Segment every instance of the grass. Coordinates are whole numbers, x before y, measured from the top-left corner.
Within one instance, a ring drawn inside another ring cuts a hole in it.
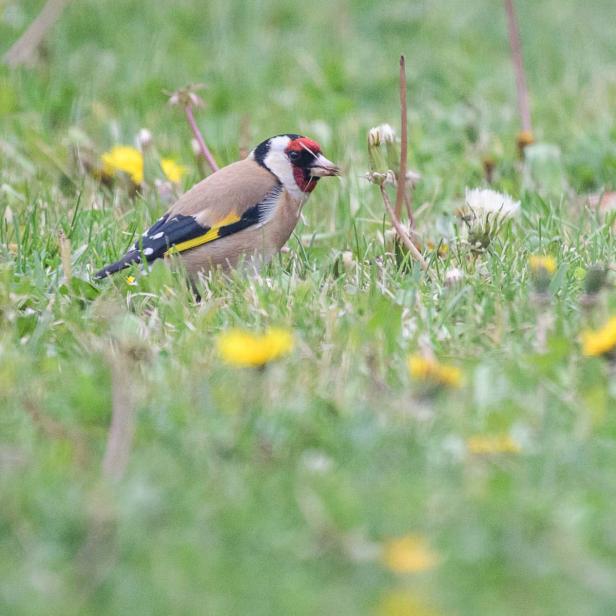
[[[555,146],[561,157],[523,166],[516,158],[517,117],[504,14],[499,4],[480,0],[451,3],[338,1],[288,2],[81,2],[72,3],[48,39],[44,61],[31,71],[0,68],[0,467],[0,611],[4,614],[503,614],[608,614],[614,608],[616,581],[616,538],[613,527],[616,455],[616,390],[606,362],[581,356],[579,333],[616,313],[616,292],[606,288],[593,311],[581,305],[585,273],[594,264],[614,265],[614,220],[586,206],[583,195],[616,188],[614,2],[595,0],[592,10],[572,0],[518,1],[537,139]],[[152,192],[131,201],[122,187],[110,190],[78,172],[71,149],[98,154],[115,143],[131,143],[141,126],[152,131],[158,150],[191,166],[184,188],[199,178],[182,112],[166,106],[164,93],[190,82],[206,82],[207,109],[196,117],[220,163],[237,159],[246,116],[252,145],[277,132],[302,132],[318,140],[347,174],[318,186],[290,248],[257,277],[212,277],[197,304],[180,275],[160,264],[130,287],[123,276],[101,283],[90,283],[91,272],[115,258],[165,206]],[[366,132],[373,124],[398,121],[397,62],[400,52],[408,57],[411,166],[424,176],[415,193],[419,228],[435,244],[449,236],[452,248],[443,258],[428,250],[433,280],[395,259],[379,239],[386,226],[378,190],[360,178],[367,169]],[[522,199],[522,213],[477,260],[456,247],[453,212],[462,202],[465,187],[483,185],[482,156],[496,157],[495,187]],[[274,324],[294,331],[295,350],[262,372],[221,365],[215,337],[232,326],[258,331]],[[111,418],[112,390],[136,413],[134,441],[115,481],[101,471]],[[463,387],[429,395],[407,373],[406,356],[426,348],[463,371]],[[407,534],[421,537],[439,560],[424,572],[397,574],[377,555],[388,541]],[[1,52],[37,12],[40,2],[0,2]],[[537,302],[528,265],[529,254],[550,254],[558,260],[547,305]],[[521,448],[517,454],[473,455],[466,445],[472,436],[509,434]],[[61,229],[72,242],[72,283],[63,275],[58,240]],[[443,280],[453,265],[465,271],[464,284],[452,289]],[[343,251],[352,252],[352,267],[344,268]]]

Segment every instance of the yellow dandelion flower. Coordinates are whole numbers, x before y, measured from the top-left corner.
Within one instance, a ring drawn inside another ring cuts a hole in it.
[[[536,274],[539,274],[543,272],[546,272],[551,275],[556,271],[557,264],[555,259],[551,256],[531,255],[529,258],[529,265],[532,272]]]
[[[457,367],[447,364],[415,354],[409,357],[408,362],[408,367],[411,377],[418,380],[430,381],[436,384],[453,387],[457,387],[461,386],[462,376],[461,372]]]
[[[395,589],[387,592],[381,599],[376,610],[377,616],[439,616],[440,613],[434,609],[421,598],[406,590],[399,589]]]
[[[439,561],[439,556],[429,545],[423,537],[415,535],[406,535],[401,537],[389,540],[383,547],[382,556],[383,564],[390,570],[396,573],[414,573],[431,570],[436,567]]]
[[[508,435],[476,435],[467,439],[467,447],[469,452],[476,455],[492,455],[504,453],[518,454],[521,450],[520,445]]]
[[[220,335],[217,342],[218,351],[223,360],[230,365],[253,367],[260,367],[290,352],[293,346],[293,337],[289,331],[275,328],[271,328],[262,335],[235,329],[228,331]]]
[[[585,356],[602,356],[616,351],[616,317],[612,317],[603,327],[598,330],[588,330],[582,333],[582,351]]]
[[[136,286],[137,284],[135,277],[131,275],[130,275],[126,277],[126,283],[130,286]]]
[[[104,173],[110,176],[114,176],[118,172],[126,173],[131,179],[134,184],[142,184],[144,176],[144,163],[142,153],[135,147],[118,145],[103,154],[101,158]]]
[[[168,158],[163,158],[160,162],[161,169],[168,180],[176,184],[180,183],[183,177],[188,172],[188,168],[178,163],[172,159]]]

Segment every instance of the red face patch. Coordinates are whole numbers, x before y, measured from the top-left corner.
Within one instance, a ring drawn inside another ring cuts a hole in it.
[[[302,169],[297,167],[293,167],[293,175],[296,183],[298,187],[302,192],[307,193],[311,193],[317,185],[319,178],[315,177],[311,177],[306,171]]]
[[[321,152],[321,148],[318,143],[308,138],[304,137],[300,137],[293,140],[288,144],[287,149],[288,152],[292,151],[296,151],[300,152],[307,149],[314,154],[317,155]]]

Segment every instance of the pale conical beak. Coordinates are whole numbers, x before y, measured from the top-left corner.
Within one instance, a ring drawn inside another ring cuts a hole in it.
[[[340,174],[340,169],[336,165],[321,154],[319,154],[310,167],[310,172],[311,176],[315,177],[336,176]]]

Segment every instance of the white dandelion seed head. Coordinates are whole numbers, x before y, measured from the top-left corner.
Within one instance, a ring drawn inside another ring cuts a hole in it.
[[[344,251],[342,254],[342,260],[344,268],[347,272],[352,270],[355,264],[355,260],[351,251]]]
[[[377,147],[382,144],[395,143],[396,139],[396,135],[395,131],[391,125],[385,123],[371,129],[368,134],[368,142],[370,147]]]
[[[467,189],[465,195],[466,204],[472,211],[477,218],[484,218],[490,215],[497,218],[502,221],[515,216],[519,212],[520,206],[520,201],[515,201],[509,195],[489,189]]]
[[[422,177],[420,173],[414,170],[407,170],[406,175],[406,181],[413,187],[414,187],[418,184]]]
[[[153,139],[152,133],[146,128],[139,129],[136,140],[138,147],[143,151],[147,149],[152,145]]]
[[[464,272],[458,268],[454,267],[447,270],[445,274],[444,282],[447,287],[453,287],[457,286],[463,282],[464,276]]]
[[[191,143],[191,148],[195,156],[198,157],[202,156],[201,148],[197,140],[192,138]]]

